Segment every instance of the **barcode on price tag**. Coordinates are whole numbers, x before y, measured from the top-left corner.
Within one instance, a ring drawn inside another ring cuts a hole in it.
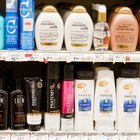
[[[104,62],[105,60],[104,54],[93,54],[93,59],[92,57],[93,61],[94,62]]]
[[[30,140],[30,135],[28,134],[12,134],[11,139],[12,140]]]
[[[77,133],[79,134],[68,134],[67,136],[67,140],[81,140],[81,134]]]
[[[113,62],[125,62],[125,55],[123,54],[113,54]]]
[[[10,140],[10,134],[0,134],[0,140]]]

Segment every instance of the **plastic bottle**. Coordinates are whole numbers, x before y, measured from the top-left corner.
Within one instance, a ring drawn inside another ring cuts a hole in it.
[[[20,0],[20,49],[25,50],[33,50],[34,48],[34,4],[35,6],[34,0]]]
[[[110,25],[111,39],[111,48],[113,51],[124,52],[132,52],[136,50],[138,39],[138,23],[135,17],[132,13],[131,9],[127,7],[119,7],[118,9],[117,7],[116,13],[113,14],[110,21]]]
[[[61,130],[64,131],[73,131],[74,127],[74,102],[75,92],[74,83],[75,85],[74,76],[74,66],[71,64],[65,64],[64,67],[64,79],[62,83],[62,96],[61,103],[62,101],[61,106],[62,104],[61,109]]]
[[[88,14],[86,9],[82,6],[76,6],[68,13],[67,14],[65,24],[65,45],[67,50],[72,51],[89,51],[91,49],[93,34],[93,23],[91,18],[89,14]]]
[[[18,11],[18,0],[6,0],[6,10],[5,25],[5,49],[10,49],[12,50],[19,49],[19,26]]]
[[[95,129],[99,131],[110,131],[114,129],[114,123],[116,120],[116,99],[115,86],[114,75],[113,71],[109,70],[102,70],[98,72],[96,84],[95,91],[94,109],[94,115],[95,125]]]
[[[54,6],[48,5],[43,8],[42,11],[38,17],[35,26],[35,36],[37,48],[38,50],[42,50],[55,51],[61,50],[63,41],[64,33],[64,27],[63,22],[61,17],[57,11],[57,10]]]
[[[0,49],[1,51],[4,47],[4,19],[0,14]]]
[[[119,131],[134,132],[139,130],[139,106],[140,100],[139,102],[140,92],[140,80],[138,77],[138,70],[136,69],[123,69],[122,71],[121,69],[121,74],[119,78],[117,80],[117,122],[116,127]]]
[[[94,92],[94,74],[93,70],[81,70],[77,71],[75,82],[75,130],[78,131],[92,131],[94,127],[93,122],[93,110]]]
[[[107,14],[106,11],[106,7],[105,5],[93,4],[92,3],[93,11],[93,12],[97,13],[97,19],[93,22],[95,23],[94,28],[93,42],[95,50],[104,51],[108,50],[110,41],[110,31],[108,23],[106,22],[106,18]]]

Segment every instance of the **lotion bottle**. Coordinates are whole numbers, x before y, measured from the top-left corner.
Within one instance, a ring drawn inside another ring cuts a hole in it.
[[[91,18],[89,14],[88,14],[86,9],[82,6],[75,6],[70,13],[67,14],[67,18],[65,17],[66,18],[65,25],[65,45],[67,50],[72,51],[89,51],[91,49],[93,34],[93,23]]]
[[[111,41],[111,48],[113,51],[122,52],[132,52],[136,50],[138,39],[138,23],[130,8],[126,7],[121,7],[116,10],[117,13],[112,16],[110,23]]]
[[[38,50],[42,50],[55,51],[61,50],[63,41],[64,33],[64,27],[63,22],[61,17],[57,11],[57,10],[54,6],[48,5],[43,8],[42,11],[38,17],[35,26],[35,36],[37,48]]]
[[[95,90],[94,111],[95,129],[99,131],[110,131],[114,130],[114,123],[116,120],[116,99],[115,86],[114,75],[113,71],[109,70],[102,70],[98,72],[96,84]]]
[[[138,70],[136,69],[123,69],[122,71],[121,69],[121,74],[119,78],[117,80],[117,122],[116,127],[119,131],[134,132],[139,130],[139,109],[140,100],[139,102],[140,94],[140,80],[138,77]]]
[[[94,96],[94,74],[93,70],[78,70],[76,74],[75,85],[75,131],[80,131],[84,132],[93,131],[94,126],[93,123],[93,106]]]

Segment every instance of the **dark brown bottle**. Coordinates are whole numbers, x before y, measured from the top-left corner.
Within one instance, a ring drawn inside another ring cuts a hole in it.
[[[22,130],[26,128],[26,121],[25,106],[25,97],[23,91],[21,89],[21,80],[16,80],[16,90],[12,91],[10,94],[10,128],[13,130]]]
[[[7,122],[8,118],[8,94],[5,90],[4,92],[3,83],[2,79],[0,79],[0,130],[7,130],[8,126]]]

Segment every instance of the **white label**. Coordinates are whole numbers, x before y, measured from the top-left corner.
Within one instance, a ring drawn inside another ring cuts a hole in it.
[[[88,46],[89,36],[89,30],[90,30],[88,26],[85,22],[73,22],[71,25],[70,30],[71,28],[70,37],[71,37],[70,40],[71,38],[71,43],[72,47],[86,47]]]
[[[36,135],[32,134],[30,138],[30,140],[48,140],[48,135],[44,134]]]
[[[67,119],[61,118],[61,130],[64,131],[73,131],[74,123],[74,119],[73,118]]]
[[[44,46],[52,46],[52,47],[57,45],[58,41],[58,34],[59,36],[58,29],[58,25],[55,21],[49,20],[47,20],[43,19],[45,20],[41,22],[41,26],[39,32],[41,45]]]
[[[23,31],[33,31],[33,19],[31,18],[27,18],[23,19]]]
[[[68,135],[67,138],[67,140],[81,140],[81,135],[77,135],[73,134],[72,135]]]
[[[140,139],[139,135],[125,135],[121,136],[121,139],[119,140],[139,140]]]
[[[11,140],[29,140],[30,138],[29,139],[29,134],[21,135],[20,135],[16,134],[18,135],[14,134],[11,136]]]
[[[3,134],[0,135],[0,140],[10,140],[10,134],[1,135]]]
[[[33,115],[27,115],[27,124],[33,125],[37,125],[41,124],[42,115],[40,114],[37,114]]]

